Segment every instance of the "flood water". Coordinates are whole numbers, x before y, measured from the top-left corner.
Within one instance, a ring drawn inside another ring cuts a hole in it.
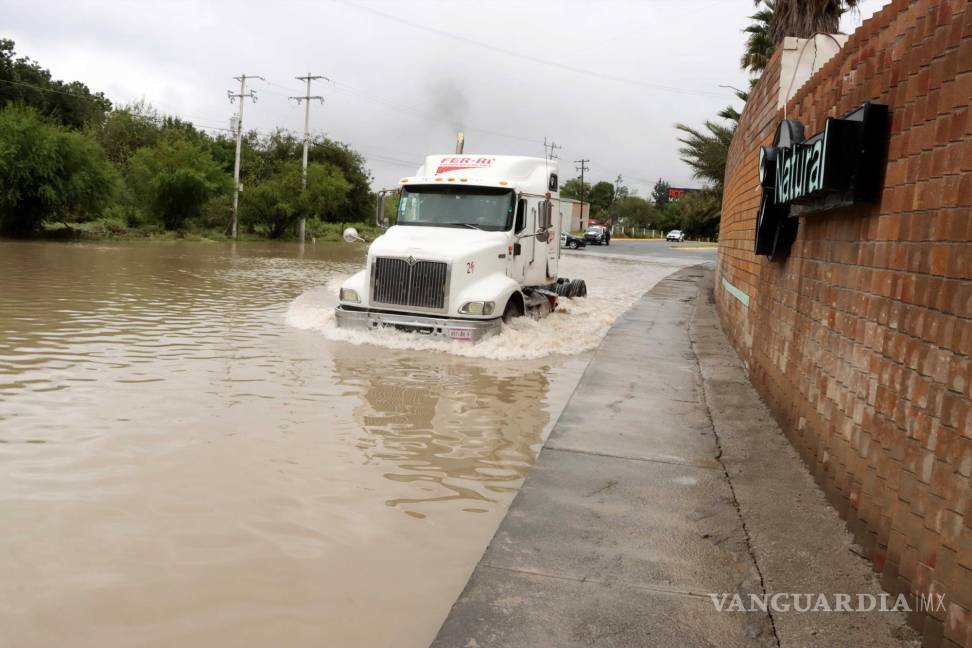
[[[0,646],[269,646],[427,646],[475,565],[600,339],[613,320],[645,290],[676,268],[670,265],[570,256],[562,261],[565,272],[588,279],[591,296],[540,322],[523,320],[476,348],[396,333],[375,336],[336,330],[331,317],[336,283],[362,266],[364,247],[343,245],[160,243],[86,244],[0,242]]]

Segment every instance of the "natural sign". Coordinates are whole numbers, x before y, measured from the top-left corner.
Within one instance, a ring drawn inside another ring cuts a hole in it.
[[[827,118],[823,131],[805,139],[803,124],[796,120],[785,120],[779,125],[773,146],[760,149],[759,172],[763,193],[756,230],[755,253],[785,259],[796,233],[799,216],[877,200],[880,191],[887,143],[887,107],[879,104],[867,103],[842,118]]]

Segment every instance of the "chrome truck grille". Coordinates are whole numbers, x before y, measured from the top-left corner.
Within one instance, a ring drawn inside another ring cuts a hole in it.
[[[414,309],[432,312],[442,312],[446,310],[446,298],[449,278],[448,265],[443,262],[383,257],[376,257],[372,263],[371,279],[372,303],[378,305],[407,306]]]

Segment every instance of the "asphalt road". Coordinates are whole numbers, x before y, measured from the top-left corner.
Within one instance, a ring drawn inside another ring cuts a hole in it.
[[[707,260],[715,260],[717,255],[717,247],[707,247],[702,249],[694,248],[695,246],[712,245],[687,241],[683,243],[669,243],[662,240],[619,240],[615,239],[607,246],[589,246],[575,252],[579,254],[604,254],[666,258],[677,257],[687,257],[696,259],[700,262]]]

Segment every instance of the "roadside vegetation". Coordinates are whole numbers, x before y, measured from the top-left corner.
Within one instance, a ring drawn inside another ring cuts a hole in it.
[[[689,238],[710,239],[718,235],[718,207],[712,204],[712,196],[700,191],[687,192],[674,201],[669,196],[670,184],[660,178],[655,184],[650,196],[642,197],[633,192],[618,179],[613,183],[606,181],[591,183],[585,182],[582,190],[579,177],[566,181],[561,188],[561,197],[589,202],[591,219],[596,222],[613,224],[616,236],[620,236],[623,230],[625,236],[638,238],[651,236],[652,232],[657,237],[672,229],[683,229]]]
[[[49,72],[28,58],[16,56],[13,41],[0,39],[0,235],[19,237],[43,236],[73,238],[181,238],[220,239],[228,237],[231,218],[235,137],[231,132],[209,133],[179,118],[161,114],[144,102],[115,107],[102,93],[94,93],[81,83],[53,80]],[[283,238],[295,236],[298,220],[306,217],[308,236],[337,241],[344,224],[370,222],[372,209],[369,174],[363,156],[342,143],[316,136],[310,144],[306,191],[302,189],[302,138],[280,129],[269,134],[245,133],[243,139],[240,206],[239,211],[241,238]]]

